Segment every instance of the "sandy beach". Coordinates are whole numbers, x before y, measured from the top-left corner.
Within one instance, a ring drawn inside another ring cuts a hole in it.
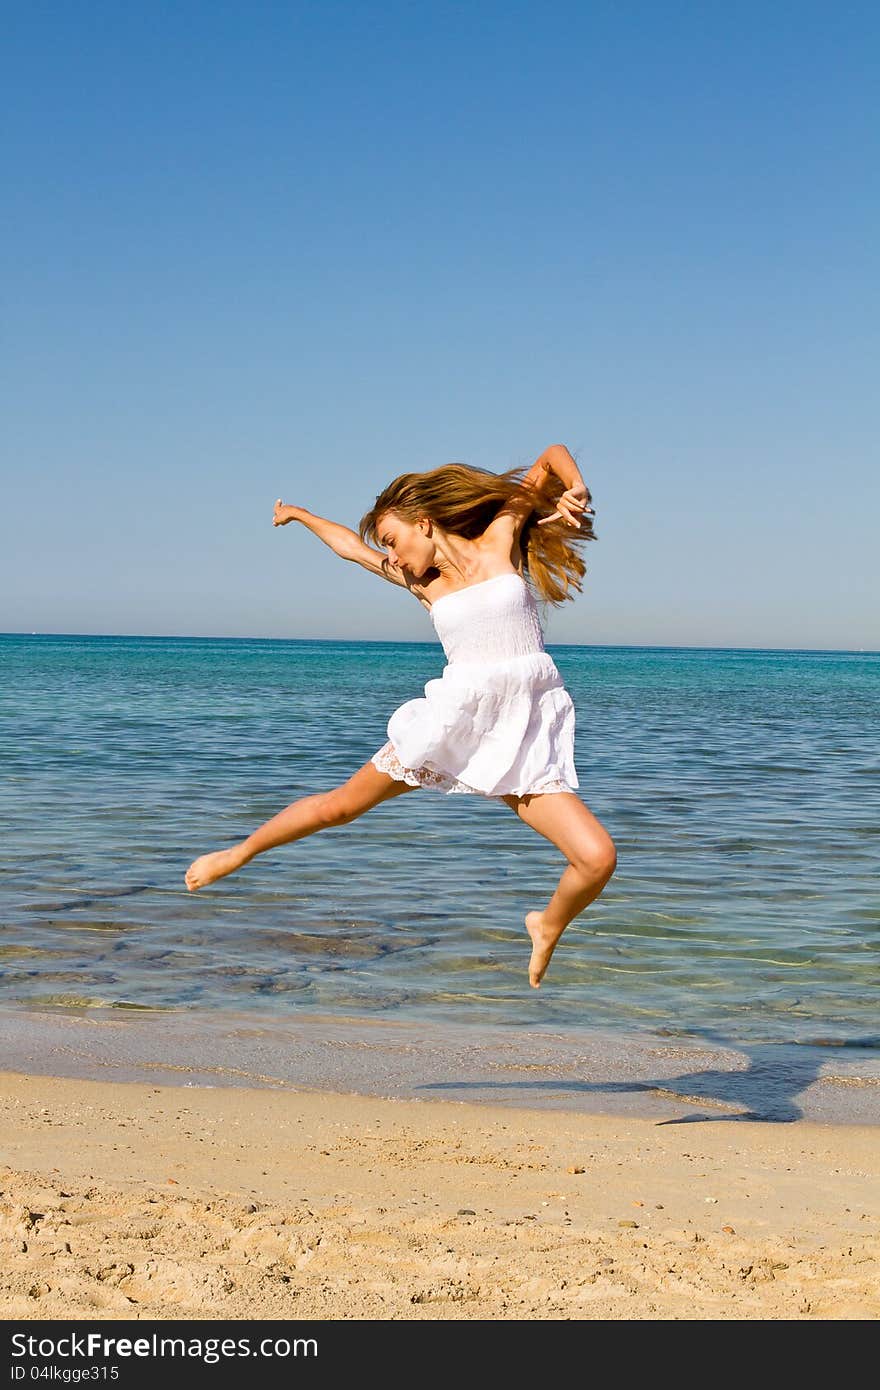
[[[880,1311],[880,1146],[876,1126],[757,1123],[728,1116],[691,1122],[325,1093],[124,1083],[6,1073],[0,1079],[6,1126],[0,1161],[0,1316],[6,1319],[704,1319],[875,1318]]]

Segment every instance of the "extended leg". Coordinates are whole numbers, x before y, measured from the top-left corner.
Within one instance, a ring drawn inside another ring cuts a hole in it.
[[[382,802],[415,788],[378,770],[371,762],[367,762],[345,783],[329,791],[306,796],[293,803],[257,829],[243,841],[227,849],[203,855],[192,863],[185,876],[188,891],[195,891],[241,867],[260,853],[307,836],[319,830],[348,823]]]
[[[601,893],[614,872],[617,860],[615,846],[609,834],[575,793],[560,792],[526,797],[506,796],[502,798],[526,823],[557,845],[568,860],[568,864],[550,901],[543,911],[527,913],[526,924],[533,946],[529,969],[530,985],[539,987],[554,949],[567,924]]]

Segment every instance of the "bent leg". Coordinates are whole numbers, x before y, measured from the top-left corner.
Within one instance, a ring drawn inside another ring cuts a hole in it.
[[[550,901],[542,912],[534,911],[527,914],[525,922],[534,945],[529,970],[530,985],[538,988],[554,949],[567,925],[599,895],[615,871],[617,859],[614,843],[607,831],[575,793],[562,792],[523,797],[505,796],[504,801],[529,825],[556,845],[566,857],[568,864]]]
[[[186,873],[185,882],[189,891],[195,891],[241,867],[260,853],[307,836],[319,830],[348,823],[375,806],[404,792],[417,789],[378,770],[372,762],[367,762],[345,783],[329,791],[306,796],[293,803],[259,827],[243,841],[231,848],[204,855],[194,861]]]

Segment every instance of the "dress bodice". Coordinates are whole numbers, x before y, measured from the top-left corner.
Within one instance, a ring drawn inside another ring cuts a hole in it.
[[[441,676],[425,683],[425,697],[407,701],[393,713],[387,725],[388,741],[371,759],[379,771],[413,786],[430,786],[445,792],[475,792],[498,798],[573,791],[579,786],[574,761],[575,710],[553,659],[545,649],[537,605],[523,578],[514,571],[509,571],[440,596],[431,606],[431,618],[448,660]]]
[[[495,663],[544,651],[543,632],[534,598],[520,575],[510,571],[441,596],[432,603],[430,615],[449,663],[459,664],[468,662]]]

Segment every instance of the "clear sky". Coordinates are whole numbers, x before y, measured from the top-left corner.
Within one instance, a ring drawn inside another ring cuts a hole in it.
[[[433,640],[429,617],[410,595],[339,559],[300,526],[271,527],[276,496],[353,526],[394,475],[458,460],[497,470],[531,462],[554,441],[571,448],[591,489],[598,515],[583,596],[549,616],[549,642],[880,650],[878,415],[878,74],[880,9],[873,0],[611,0],[439,3],[225,0],[38,0],[4,8],[4,434],[0,520],[0,631]]]

